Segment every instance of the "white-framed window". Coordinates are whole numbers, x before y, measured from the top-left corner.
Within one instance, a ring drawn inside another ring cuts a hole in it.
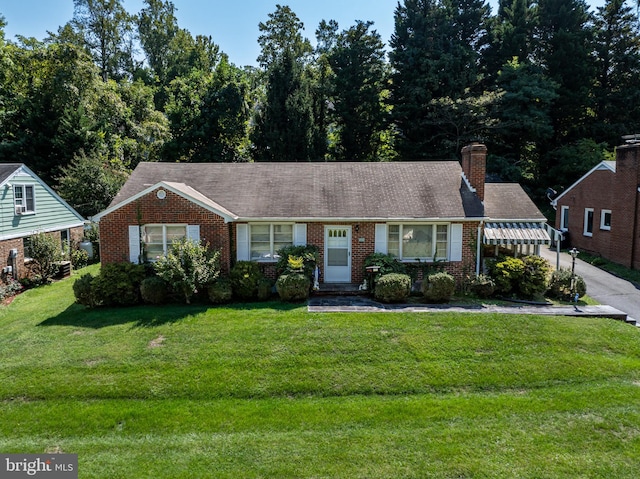
[[[560,226],[560,230],[568,230],[569,226],[569,206],[562,206],[561,209]]]
[[[611,210],[607,210],[603,209],[601,212],[600,225],[600,229],[610,231],[611,229],[611,214],[612,214]]]
[[[14,198],[15,214],[28,214],[35,213],[35,190],[34,185],[14,185]]]
[[[70,229],[65,229],[60,231],[60,235],[62,251],[65,252],[68,248],[70,251],[71,243],[71,234]]]
[[[23,238],[23,252],[24,262],[27,263],[32,261],[31,254],[31,236],[28,236]]]
[[[250,224],[249,244],[250,260],[255,261],[274,261],[278,259],[277,251],[284,247],[293,245],[294,241],[294,224],[266,224]]]
[[[387,247],[387,252],[403,260],[414,260],[419,259],[424,261],[441,260],[446,260],[448,256],[448,245],[449,229],[447,224],[388,224]]]
[[[593,236],[594,212],[594,208],[585,208],[584,213],[584,227],[583,232],[584,236]]]
[[[141,237],[145,261],[155,261],[161,256],[166,254],[173,241],[187,237],[187,224],[150,224],[142,226],[141,231],[142,237]]]

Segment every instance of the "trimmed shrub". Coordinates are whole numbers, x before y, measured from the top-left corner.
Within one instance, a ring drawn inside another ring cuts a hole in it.
[[[308,298],[311,281],[304,273],[292,273],[290,274],[285,274],[280,276],[276,282],[276,289],[281,299],[285,301],[301,301]]]
[[[208,246],[187,238],[183,238],[173,242],[167,254],[154,263],[154,268],[157,275],[168,283],[174,291],[182,296],[186,304],[190,304],[192,298],[199,290],[204,288],[218,277],[220,270],[219,262],[220,250],[209,251]]]
[[[71,252],[70,259],[72,263],[74,269],[80,269],[87,266],[89,262],[89,257],[88,252],[82,249],[76,249]]]
[[[93,285],[94,277],[91,273],[87,274],[84,274],[73,283],[73,291],[77,303],[92,308],[96,306],[96,303]]]
[[[565,301],[571,301],[575,298],[572,297],[571,284],[572,275],[570,270],[562,268],[561,269],[553,272],[549,283],[549,287],[547,291],[547,295],[552,298]],[[587,290],[586,284],[583,278],[578,275],[574,275],[575,280],[574,291],[581,297],[585,295]]]
[[[374,266],[379,266],[379,271],[376,277],[382,276],[386,274],[393,273],[406,274],[406,266],[394,256],[389,254],[378,253],[374,253],[367,256],[364,261],[365,273],[367,267]]]
[[[483,274],[479,274],[481,275],[476,276],[469,280],[469,288],[474,295],[480,298],[489,298],[494,294],[495,290],[495,283],[490,277]]]
[[[100,274],[92,282],[93,293],[95,300],[95,304],[107,306],[125,306],[138,304],[140,301],[140,285],[145,278],[145,267],[142,265],[138,265],[130,263],[110,263],[102,266]]]
[[[551,265],[547,260],[539,256],[532,255],[523,257],[524,270],[521,279],[516,286],[522,297],[529,298],[543,295],[548,288],[551,271]]]
[[[375,298],[380,301],[389,303],[394,302],[400,302],[405,300],[409,297],[411,290],[411,280],[408,275],[399,273],[390,273],[380,276],[376,283],[374,293]]]
[[[424,296],[428,301],[435,302],[449,302],[455,291],[455,280],[453,276],[445,272],[431,274],[427,277],[427,281],[423,282],[423,292]]]
[[[510,294],[517,291],[517,285],[523,276],[525,267],[524,263],[521,259],[512,257],[505,257],[507,258],[502,258],[490,264],[490,275],[495,282],[497,292],[503,294]]]
[[[24,287],[19,281],[9,276],[4,283],[0,283],[0,302],[8,298],[16,295],[22,291]]]
[[[141,296],[144,302],[152,304],[162,304],[166,302],[168,297],[168,285],[164,280],[156,276],[150,276],[143,280],[140,285],[140,290]]]
[[[271,298],[273,286],[273,282],[264,276],[258,283],[257,290],[257,298],[261,301],[265,301]]]
[[[228,279],[219,279],[213,283],[208,286],[208,296],[210,300],[213,304],[222,304],[230,302],[233,296],[233,292],[232,288],[231,283]]]
[[[315,245],[299,245],[295,246],[286,246],[277,251],[279,258],[276,267],[277,274],[286,274],[294,272],[302,272],[312,279],[314,270],[319,260],[319,248]],[[290,259],[292,258],[296,261],[301,261],[300,265],[292,266]]]
[[[258,263],[250,261],[238,261],[232,268],[229,275],[234,296],[242,300],[251,300],[257,297],[258,284],[264,276],[260,269]]]

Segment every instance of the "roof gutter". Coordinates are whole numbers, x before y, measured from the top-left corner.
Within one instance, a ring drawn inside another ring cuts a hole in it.
[[[437,217],[429,218],[401,217],[310,217],[237,217],[232,221],[237,222],[320,222],[326,223],[331,222],[345,223],[356,222],[440,222],[465,221],[470,222],[483,221],[484,217],[451,217],[441,218]],[[535,220],[538,221],[546,221],[544,220]]]

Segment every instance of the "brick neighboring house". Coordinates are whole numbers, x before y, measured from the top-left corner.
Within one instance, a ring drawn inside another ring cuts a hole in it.
[[[48,233],[59,239],[62,247],[63,243],[74,244],[82,241],[84,233],[84,219],[33,172],[23,164],[0,164],[0,271],[2,279],[6,279],[9,275],[15,278],[22,278],[28,275],[29,253],[29,237],[40,232]]]
[[[552,204],[557,210],[556,229],[569,232],[569,245],[579,250],[596,254],[627,267],[636,269],[640,268],[640,213],[639,204],[640,182],[640,143],[635,142],[616,147],[616,161],[604,161],[597,165],[553,200]]]
[[[256,163],[220,164],[140,163],[108,208],[93,218],[99,222],[102,263],[151,261],[165,252],[173,239],[185,236],[201,240],[222,251],[222,266],[227,272],[235,260],[254,260],[264,264],[264,270],[272,275],[278,249],[286,245],[315,244],[320,250],[321,283],[361,283],[364,279],[364,258],[374,252],[390,253],[407,262],[442,262],[458,280],[480,268],[480,242],[505,245],[535,253],[540,244],[550,241],[543,227],[546,220],[518,184],[485,184],[486,146],[473,143],[462,150],[462,162],[441,161],[377,163]]]

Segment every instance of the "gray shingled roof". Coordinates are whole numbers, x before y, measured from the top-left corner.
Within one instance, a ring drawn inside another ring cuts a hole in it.
[[[4,182],[7,178],[13,174],[16,170],[23,165],[19,163],[0,163],[0,183]]]
[[[515,183],[485,183],[485,216],[495,221],[504,221],[513,220],[546,221],[546,219],[519,184]]]
[[[413,218],[459,218],[482,215],[482,206],[476,196],[469,192],[462,180],[460,163],[451,161],[434,161],[430,162],[356,163],[140,163],[112,203],[110,208],[160,182],[184,183],[240,218],[352,218],[356,219]]]

